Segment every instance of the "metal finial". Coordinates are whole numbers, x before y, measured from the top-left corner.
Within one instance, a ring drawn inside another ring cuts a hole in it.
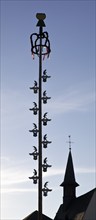
[[[69,149],[71,152],[71,135],[67,136],[69,137]]]
[[[37,19],[40,20],[44,20],[46,18],[46,14],[44,13],[37,13],[36,16]]]
[[[38,20],[37,26],[41,27],[45,27],[44,19],[46,18],[46,14],[44,13],[38,13],[37,12],[36,17]]]
[[[69,151],[71,151],[71,143],[75,143],[71,141],[71,135],[68,136],[69,140],[67,143],[69,143]]]

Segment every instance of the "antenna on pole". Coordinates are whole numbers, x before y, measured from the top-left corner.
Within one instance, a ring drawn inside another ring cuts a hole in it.
[[[72,142],[71,139],[71,135],[68,136],[69,140],[69,141],[66,142],[69,143],[69,151],[71,151],[71,144],[75,142]]]

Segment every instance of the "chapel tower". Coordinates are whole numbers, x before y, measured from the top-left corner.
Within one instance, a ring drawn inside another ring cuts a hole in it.
[[[67,163],[66,169],[65,173],[64,180],[61,184],[60,186],[64,187],[63,188],[63,206],[64,210],[65,210],[71,201],[75,198],[76,198],[76,187],[80,185],[76,182],[75,177],[73,162],[72,157],[71,148],[71,144],[70,135],[69,137],[69,153]]]

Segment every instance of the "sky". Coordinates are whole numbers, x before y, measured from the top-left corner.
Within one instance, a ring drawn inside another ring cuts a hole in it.
[[[37,96],[28,88],[34,84],[34,80],[38,80],[38,72],[39,68],[37,56],[33,61],[31,54],[30,35],[33,33],[38,33],[36,14],[37,12],[46,13],[45,27],[44,30],[48,32],[51,46],[51,53],[49,58],[44,60],[42,68],[47,70],[47,74],[52,76],[47,83],[43,84],[43,88],[51,98],[46,106],[43,106],[43,112],[48,111],[48,115],[52,120],[47,127],[43,128],[43,134],[47,133],[49,139],[52,143],[47,149],[43,149],[43,157],[48,157],[48,163],[53,165],[46,174],[43,174],[43,184],[49,180],[49,188],[52,188],[52,192],[45,199],[43,196],[43,213],[54,219],[54,217],[59,207],[62,202],[63,192],[60,185],[63,180],[69,151],[68,139],[68,135],[71,135],[72,144],[71,148],[74,166],[76,180],[80,185],[77,190],[77,197],[89,191],[95,187],[95,109],[95,0],[78,1],[68,0],[54,1],[56,0],[17,0],[1,0],[1,89],[1,220],[18,220],[22,219],[34,211],[38,209],[38,199],[37,195],[38,189],[28,177],[33,175],[33,171],[37,166],[37,162],[29,156],[29,152],[33,152],[33,146],[37,144],[37,138],[35,138],[29,133],[29,129],[33,129],[33,122],[37,123],[37,117],[32,114],[29,110],[37,100]]]

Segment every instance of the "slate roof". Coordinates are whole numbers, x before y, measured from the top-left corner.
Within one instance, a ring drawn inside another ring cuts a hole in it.
[[[37,210],[35,211],[23,219],[21,220],[38,220],[38,211]],[[43,214],[42,216],[42,220],[52,220],[52,219]]]
[[[89,204],[94,193],[96,189],[96,188],[83,195],[73,199],[66,211],[64,212],[63,206],[64,204],[61,205],[54,220],[80,220],[78,219],[82,220],[85,213]],[[78,216],[82,215],[81,216],[81,217]]]

